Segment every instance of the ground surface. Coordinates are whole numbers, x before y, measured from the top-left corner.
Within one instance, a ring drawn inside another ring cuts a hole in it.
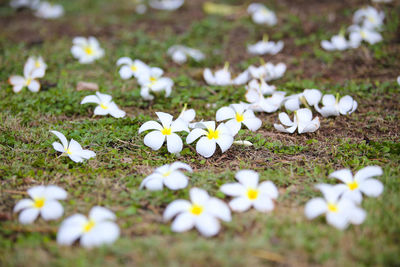
[[[271,28],[255,26],[247,16],[225,18],[203,14],[201,1],[190,0],[176,13],[152,12],[142,16],[135,15],[132,1],[83,0],[79,1],[63,0],[67,15],[57,21],[46,21],[36,18],[27,10],[15,12],[7,6],[7,1],[0,1],[0,108],[0,266],[46,266],[149,265],[226,266],[278,265],[289,266],[316,265],[336,266],[375,265],[400,266],[400,201],[399,86],[394,80],[400,73],[400,48],[399,5],[394,4],[383,7],[387,16],[383,42],[374,46],[365,45],[356,50],[328,53],[320,49],[319,42],[337,33],[342,25],[350,25],[352,12],[369,1],[263,1],[276,11],[279,18],[278,26]],[[285,41],[285,50],[274,57],[265,56],[264,61],[285,62],[289,68],[283,78],[273,83],[280,89],[295,93],[307,88],[318,88],[327,93],[351,94],[359,103],[359,109],[353,115],[327,119],[322,117],[320,130],[313,134],[289,135],[278,133],[272,126],[277,120],[277,114],[262,114],[263,127],[255,133],[240,131],[239,136],[254,143],[252,148],[232,147],[229,151],[206,160],[197,154],[192,146],[186,146],[180,157],[168,154],[165,147],[155,153],[143,145],[143,135],[137,135],[138,126],[155,117],[154,111],[163,111],[178,115],[185,103],[197,110],[197,118],[213,119],[218,107],[244,100],[244,87],[209,87],[202,81],[201,74],[204,67],[220,67],[228,60],[234,70],[239,71],[251,64],[258,64],[259,59],[246,54],[245,45],[260,40],[263,34]],[[236,170],[249,168],[259,172],[262,180],[271,180],[280,188],[280,195],[275,210],[267,215],[251,211],[241,214],[234,214],[232,222],[223,224],[223,229],[216,238],[204,239],[195,231],[182,234],[171,233],[169,224],[162,223],[162,213],[167,204],[178,198],[187,198],[189,190],[150,192],[138,189],[140,181],[156,167],[177,160],[189,163],[196,170],[191,176],[190,186],[205,188],[211,194],[229,200],[217,190],[222,183],[233,181]],[[112,246],[87,251],[77,246],[65,248],[57,246],[55,239],[60,220],[48,223],[40,219],[30,226],[21,226],[11,209],[28,187],[41,184],[58,184],[69,192],[69,198],[64,203],[66,216],[78,212],[86,214],[93,205],[103,205],[116,212],[123,236]],[[364,223],[341,232],[326,224],[323,218],[309,222],[303,214],[304,205],[310,198],[320,195],[312,187],[317,182],[333,182],[326,177],[334,170],[345,167],[355,171],[368,165],[380,165],[385,173],[380,179],[385,184],[385,192],[377,199],[366,199],[361,206],[369,213]],[[176,83],[171,99],[158,98],[149,104],[140,98],[138,86],[134,80],[124,81],[119,77],[115,63],[120,56],[138,58],[153,66],[161,66]],[[36,94],[25,91],[15,95],[6,81],[11,74],[20,74],[27,56],[41,53],[49,66],[41,92]],[[78,104],[88,92],[75,90],[78,81],[98,82],[102,92],[110,93],[128,114],[127,118],[93,117],[93,106]],[[56,139],[48,130],[59,130],[97,153],[97,157],[83,164],[76,164],[66,158],[59,158],[51,145]],[[77,35],[98,37],[107,55],[93,65],[81,65],[70,55],[71,39]],[[177,43],[197,47],[208,54],[205,62],[176,66],[166,55],[167,47]],[[215,108],[206,108],[209,103],[215,104]],[[241,4],[232,0],[224,3]]]

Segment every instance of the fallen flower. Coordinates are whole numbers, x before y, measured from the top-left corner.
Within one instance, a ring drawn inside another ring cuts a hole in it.
[[[248,12],[252,17],[253,22],[257,24],[264,24],[269,26],[273,26],[277,24],[277,18],[274,12],[269,9],[262,4],[257,3],[253,3],[249,5],[247,10]]]
[[[96,156],[96,154],[92,151],[83,149],[80,144],[73,139],[68,143],[68,142],[65,136],[61,133],[57,131],[49,131],[52,133],[57,136],[60,140],[61,144],[58,142],[53,142],[52,147],[57,151],[62,153],[62,156],[68,156],[72,161],[77,162],[83,162],[85,158],[86,159],[89,159]]]
[[[182,169],[187,171],[192,172],[192,168],[187,164],[180,162],[176,162],[172,164],[167,164],[157,168],[154,173],[146,177],[142,182],[140,186],[140,189],[144,187],[148,189],[153,191],[158,190],[162,190],[164,184],[168,188],[172,190],[176,190],[185,188],[188,184],[188,177],[183,174],[179,169]]]
[[[165,97],[169,97],[172,91],[172,86],[173,88],[174,83],[171,78],[163,77],[163,70],[159,68],[153,67],[149,68],[147,72],[140,72],[138,78],[139,83],[142,87],[140,92],[143,99],[150,100],[154,99],[154,96],[149,93],[154,92],[159,93],[157,92],[165,91]]]
[[[171,220],[172,218],[176,216],[175,220],[173,222],[171,227],[173,232],[184,232],[196,227],[202,235],[208,237],[216,235],[220,229],[220,224],[218,219],[225,221],[231,221],[231,214],[227,205],[222,201],[214,197],[210,197],[206,191],[198,188],[192,188],[189,193],[191,201],[183,200],[182,199],[176,200],[169,204],[164,212],[163,217],[165,221]]]
[[[263,79],[268,82],[269,81],[278,79],[282,77],[286,71],[286,65],[283,63],[279,63],[275,65],[269,62],[258,67],[252,66],[249,66],[248,70],[250,75],[253,79]]]
[[[385,18],[385,15],[383,11],[379,11],[373,7],[372,6],[368,6],[359,9],[354,13],[353,18],[353,23],[355,24],[359,24],[364,28],[372,30],[378,30],[383,26],[383,22]]]
[[[279,119],[282,124],[274,124],[275,129],[281,132],[288,133],[294,133],[297,129],[299,134],[304,133],[311,132],[315,132],[320,126],[320,122],[318,117],[312,118],[312,111],[306,108],[304,108],[294,111],[294,121],[292,122],[287,114],[283,112],[279,114]],[[284,128],[283,124],[284,125],[290,128]]]
[[[257,79],[259,80],[254,79],[249,82],[249,84],[245,87],[247,91],[248,92],[254,90],[261,93],[263,95],[270,95],[274,93],[276,89],[276,86],[267,84],[264,79]]]
[[[357,25],[353,25],[348,28],[348,30],[350,33],[349,37],[350,39],[350,45],[353,47],[357,47],[362,43],[360,42],[365,41],[372,45],[376,43],[381,42],[383,39],[381,34],[380,33],[370,29],[361,27]]]
[[[185,109],[187,108],[186,103],[183,109],[177,119],[183,120],[185,123],[185,124],[189,126],[194,119],[195,119],[196,113],[194,109]]]
[[[254,131],[258,130],[261,126],[262,123],[260,119],[256,117],[251,109],[250,109],[248,104],[241,103],[239,104],[232,104],[228,107],[223,107],[219,109],[216,113],[216,121],[218,122],[228,120],[225,124],[231,131],[232,135],[236,135],[241,128],[243,123],[249,130]]]
[[[24,76],[14,75],[10,76],[8,81],[13,87],[13,91],[16,93],[20,92],[25,86],[32,92],[38,92],[40,89],[40,82],[36,79],[44,77],[47,66],[42,57],[29,57],[27,61],[24,66],[24,70],[23,72]]]
[[[116,218],[115,214],[104,207],[96,206],[89,211],[89,218],[81,214],[74,214],[63,221],[57,234],[57,244],[71,246],[77,239],[80,239],[80,244],[86,248],[97,247],[106,244],[110,244],[116,241],[120,234],[119,226],[114,222]]]
[[[81,102],[81,104],[91,103],[95,103],[99,105],[94,110],[94,115],[106,115],[110,114],[112,116],[116,118],[121,118],[125,116],[126,115],[125,111],[122,110],[118,108],[114,101],[110,101],[112,100],[112,96],[109,95],[96,92],[96,95],[91,95],[84,97],[84,98]]]
[[[196,49],[195,49],[180,45],[174,45],[168,49],[167,54],[171,57],[174,62],[178,64],[182,64],[186,62],[188,58],[189,57],[193,59],[198,62],[204,60],[205,56],[202,52]]]
[[[350,41],[347,41],[344,35],[344,33],[339,33],[341,34],[335,35],[333,36],[330,41],[326,40],[321,41],[321,47],[326,50],[329,51],[333,51],[337,50],[342,51],[347,49],[350,47],[349,42]]]
[[[285,98],[284,103],[286,109],[290,111],[295,111],[299,109],[301,104],[305,105],[309,109],[311,105],[312,106],[318,105],[322,97],[322,92],[317,89],[305,89],[302,93],[289,96]]]
[[[23,224],[29,224],[35,221],[39,215],[39,213],[44,220],[54,220],[60,218],[62,215],[64,210],[62,205],[57,200],[63,200],[67,198],[67,192],[63,189],[57,186],[51,185],[47,186],[36,186],[27,190],[28,195],[33,199],[23,199],[17,202],[14,208],[13,212],[18,212],[22,211],[19,216],[19,221]]]
[[[73,45],[71,49],[71,52],[74,58],[78,59],[81,64],[86,64],[91,63],[100,58],[104,56],[104,50],[101,48],[99,43],[95,37],[87,37],[89,38],[81,37],[75,37],[73,40]]]
[[[236,78],[232,79],[231,74],[229,70],[229,65],[230,64],[226,63],[223,69],[218,70],[213,74],[211,70],[208,68],[205,69],[203,73],[204,80],[210,85],[224,86],[231,85],[241,85],[247,83],[249,79],[249,74],[247,70],[238,75]]]
[[[55,19],[63,16],[64,14],[64,9],[62,5],[54,4],[47,2],[40,2],[40,3],[37,8],[35,14],[36,17],[38,17],[46,19]]]
[[[140,77],[140,74],[149,72],[149,66],[140,60],[137,59],[133,60],[131,58],[127,57],[121,57],[123,58],[119,58],[117,62],[117,66],[122,66],[119,71],[120,77],[125,80],[129,79],[133,76],[136,78]]]
[[[317,111],[323,116],[325,117],[332,116],[347,115],[352,113],[357,109],[358,105],[358,104],[352,97],[347,95],[339,99],[339,94],[337,94],[335,99],[335,95],[328,94],[323,96],[322,101],[323,107],[321,108],[317,105],[314,106]]]
[[[271,113],[277,111],[281,106],[284,100],[285,96],[285,94],[287,93],[278,91],[273,93],[271,97],[265,98],[261,91],[256,89],[249,89],[246,93],[245,98],[246,96],[246,100],[250,103],[250,107],[253,111],[258,112],[264,112]]]
[[[270,181],[265,181],[259,184],[259,176],[257,172],[250,170],[243,170],[236,173],[235,177],[240,183],[229,183],[225,184],[220,187],[220,191],[229,196],[236,197],[228,203],[233,211],[239,212],[243,212],[249,209],[253,206],[257,210],[263,212],[268,212],[273,210],[274,206],[273,199],[276,199],[278,196],[278,191],[275,185]]]
[[[284,45],[283,41],[276,42],[270,41],[268,41],[268,37],[264,36],[263,40],[256,43],[257,44],[249,45],[248,44],[247,49],[250,54],[259,55],[263,55],[268,54],[275,55],[281,51],[283,49]]]
[[[253,146],[253,145],[250,141],[242,140],[237,140],[239,141],[235,141],[234,140],[233,145],[241,145],[249,147],[249,146]]]
[[[175,10],[179,8],[184,4],[184,0],[150,0],[149,3],[149,4],[152,8],[162,10],[166,10],[170,11]]]

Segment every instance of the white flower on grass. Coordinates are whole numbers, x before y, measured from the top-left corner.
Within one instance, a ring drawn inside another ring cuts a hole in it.
[[[294,133],[297,129],[299,134],[304,133],[311,132],[315,132],[320,126],[320,122],[318,117],[312,118],[312,111],[306,108],[303,108],[298,110],[294,111],[294,121],[291,121],[287,113],[283,112],[279,114],[279,119],[282,124],[274,124],[275,129],[281,132],[288,133]],[[288,126],[290,128],[285,128],[284,126]]]
[[[253,3],[249,5],[247,10],[248,12],[252,17],[253,22],[257,24],[262,24],[270,26],[276,25],[277,23],[277,18],[274,12],[269,9],[262,4],[257,3]]]
[[[251,54],[258,55],[262,55],[269,54],[274,55],[278,53],[283,49],[284,45],[283,41],[274,42],[272,41],[268,41],[268,37],[265,35],[262,41],[257,42],[256,44],[250,45],[247,46],[247,51]]]
[[[57,186],[51,185],[47,186],[36,186],[27,190],[28,195],[33,199],[23,199],[17,202],[14,208],[14,212],[18,212],[22,211],[19,216],[19,221],[23,224],[29,224],[35,221],[39,215],[39,213],[44,220],[54,220],[60,218],[62,215],[64,210],[62,205],[57,200],[63,200],[67,198],[67,194],[65,190]]]
[[[167,52],[174,62],[178,64],[182,64],[186,62],[188,58],[189,57],[193,59],[198,62],[204,60],[205,56],[202,52],[196,49],[195,49],[180,45],[175,45],[171,47],[170,47]]]
[[[370,29],[373,30],[378,30],[382,27],[385,16],[384,12],[383,11],[379,11],[371,6],[367,6],[356,11],[353,16],[353,23],[355,24],[359,24],[364,28]]]
[[[286,97],[285,101],[285,107],[287,110],[294,111],[300,109],[300,105],[302,104],[309,108],[311,106],[319,105],[318,104],[322,97],[322,93],[317,89],[305,89],[302,93],[293,95]]]
[[[127,57],[120,57],[117,62],[117,66],[122,66],[119,71],[120,77],[125,80],[130,79],[133,75],[133,77],[138,78],[139,77],[141,73],[145,73],[149,71],[149,66],[140,60],[132,60],[131,58]]]
[[[250,75],[253,79],[263,79],[268,82],[269,81],[278,79],[282,77],[286,71],[286,65],[283,63],[279,63],[275,65],[269,62],[258,67],[252,66],[249,66],[248,70]]]
[[[23,8],[27,8],[36,9],[40,2],[40,0],[11,0],[10,2],[10,6],[15,9]]]
[[[372,179],[372,177],[379,176],[383,173],[381,168],[377,166],[369,166],[360,170],[353,176],[349,169],[344,169],[336,171],[330,174],[329,177],[336,178],[343,182],[344,184],[335,185],[336,189],[340,192],[342,192],[342,197],[347,198],[353,201],[357,204],[360,204],[362,200],[362,193],[370,197],[378,197],[383,191],[383,185],[380,181],[376,179]]]
[[[262,126],[262,121],[254,115],[254,112],[250,109],[248,104],[241,103],[239,104],[232,104],[228,107],[223,107],[219,109],[216,113],[216,121],[218,122],[228,120],[225,124],[231,131],[232,134],[235,135],[238,133],[242,126],[243,123],[249,130],[254,131],[258,130]]]
[[[355,25],[353,25],[348,28],[349,33],[350,31],[349,39],[350,45],[354,48],[358,47],[361,43],[363,41],[365,41],[372,45],[376,43],[381,42],[383,39],[382,35],[378,32],[377,31]]]
[[[87,37],[89,38],[81,37],[75,37],[73,40],[73,45],[71,49],[71,52],[74,58],[78,59],[80,63],[85,64],[91,63],[100,58],[104,56],[104,51],[100,46],[99,42],[98,41],[95,37]]]
[[[223,69],[216,70],[214,74],[212,72],[209,68],[206,68],[203,73],[204,80],[210,85],[224,86],[231,85],[241,85],[247,83],[249,80],[249,74],[247,70],[243,72],[233,79],[232,78],[231,72],[229,70],[229,65],[230,64],[226,63]]]
[[[80,239],[80,244],[86,248],[97,247],[106,244],[110,244],[116,241],[120,234],[119,226],[114,222],[116,218],[115,214],[111,211],[103,207],[95,206],[90,210],[88,218],[81,214],[75,214],[65,219],[62,223],[57,234],[57,244],[71,246],[76,240]]]
[[[305,214],[308,219],[313,219],[323,214],[326,214],[326,219],[329,224],[341,230],[345,229],[349,224],[360,224],[364,221],[366,216],[366,212],[362,209],[357,206],[354,202],[346,198],[340,198],[341,192],[331,185],[324,184],[320,184],[315,187],[322,192],[324,198],[315,198],[308,201],[305,207]]]
[[[273,199],[277,198],[279,193],[275,185],[270,181],[265,181],[259,184],[259,176],[257,172],[250,170],[243,170],[236,173],[235,177],[240,183],[229,183],[225,184],[220,187],[220,191],[229,196],[236,197],[228,203],[233,211],[239,212],[243,212],[249,209],[253,206],[257,210],[263,212],[268,212],[273,210],[274,206]]]
[[[184,232],[196,227],[202,235],[208,237],[216,235],[220,229],[220,224],[218,219],[225,221],[231,221],[231,214],[228,206],[222,200],[212,197],[210,197],[206,191],[198,188],[192,188],[190,191],[190,197],[191,201],[183,200],[182,199],[176,200],[169,204],[164,212],[163,217],[165,221],[171,220],[172,218],[176,216],[175,220],[173,222],[171,227],[173,232]]]
[[[270,85],[263,79],[257,79],[259,80],[254,79],[250,81],[246,87],[245,87],[247,91],[249,91],[253,89],[258,92],[258,90],[261,94],[266,95],[270,95],[274,93],[276,89],[276,86],[272,85]]]
[[[207,121],[205,122],[200,122],[196,124],[194,129],[188,134],[186,141],[188,145],[192,143],[199,138],[200,138],[196,145],[196,151],[201,155],[206,158],[210,157],[215,153],[216,149],[216,144],[218,144],[221,149],[222,153],[223,153],[230,148],[232,144],[234,139],[231,130],[222,122],[216,129],[215,127],[216,125],[214,121]]]
[[[339,33],[341,34],[335,35],[333,36],[330,41],[326,40],[321,41],[321,47],[326,50],[328,51],[332,51],[337,50],[342,51],[347,49],[350,47],[349,43],[350,42],[346,40],[344,33]]]
[[[36,17],[38,17],[46,19],[55,19],[63,16],[64,14],[64,9],[62,5],[53,4],[48,2],[40,2],[40,3],[37,8],[35,14]]]
[[[173,116],[167,113],[161,112],[156,112],[156,114],[159,119],[161,124],[155,121],[149,121],[143,124],[139,129],[139,133],[149,130],[154,130],[147,134],[144,138],[144,144],[154,150],[159,150],[165,141],[166,140],[167,144],[167,148],[170,153],[178,153],[182,151],[183,143],[180,137],[175,133],[183,131],[189,132],[188,126],[183,120],[179,119],[173,121]]]
[[[179,119],[183,121],[187,125],[190,127],[192,121],[195,119],[196,113],[194,109],[185,109],[187,108],[186,104],[183,109],[177,119]]]
[[[82,162],[86,159],[89,159],[96,156],[95,152],[94,152],[90,150],[84,150],[78,142],[76,142],[73,138],[68,144],[68,142],[65,136],[61,133],[57,131],[49,131],[58,137],[60,139],[61,143],[57,142],[53,142],[52,145],[55,150],[62,153],[62,156],[68,156],[72,161],[77,162]]]
[[[149,3],[150,6],[155,9],[164,10],[169,10],[169,11],[178,9],[179,8],[184,4],[184,0],[150,0]]]
[[[172,190],[176,190],[185,188],[188,184],[188,177],[183,174],[179,169],[182,169],[187,171],[192,172],[192,168],[187,164],[180,162],[176,162],[172,164],[167,164],[157,168],[154,173],[146,177],[141,183],[140,188],[146,187],[148,189],[153,191],[158,190],[162,190],[164,184],[168,188]]]
[[[110,114],[112,116],[116,118],[121,118],[125,116],[127,114],[122,110],[118,108],[118,107],[112,99],[112,96],[109,95],[96,92],[96,95],[91,95],[84,97],[80,104],[93,103],[99,104],[98,105],[94,111],[95,116],[96,115],[106,115]]]
[[[171,78],[163,77],[163,73],[164,73],[162,69],[156,67],[148,68],[148,71],[140,72],[138,76],[138,83],[142,86],[141,90],[141,94],[142,98],[146,100],[151,100],[155,97],[149,93],[153,92],[157,93],[165,90],[165,97],[170,96],[174,83]]]
[[[282,92],[278,91],[273,93],[271,97],[269,97],[265,98],[261,90],[250,88],[252,89],[248,89],[245,96],[247,100],[250,104],[249,108],[256,112],[266,112],[271,113],[277,111],[281,106],[285,97],[286,92]]]
[[[24,66],[23,76],[15,75],[10,76],[8,81],[13,87],[13,91],[16,93],[20,92],[25,86],[32,92],[38,92],[40,89],[40,82],[36,79],[44,77],[47,66],[42,57],[29,57],[27,61]]]
[[[314,106],[317,111],[324,117],[332,116],[347,115],[352,113],[357,109],[358,105],[358,103],[350,96],[346,95],[339,99],[339,94],[337,94],[335,99],[335,95],[328,94],[323,96],[322,101],[323,107],[321,108],[317,105]]]

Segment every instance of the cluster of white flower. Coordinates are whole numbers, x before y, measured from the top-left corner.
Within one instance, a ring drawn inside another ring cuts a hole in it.
[[[171,11],[175,10],[179,8],[184,4],[184,0],[148,0],[150,1],[142,0],[134,0],[136,3],[136,13],[141,14],[143,14],[147,12],[148,5],[152,8],[159,10],[164,10]]]
[[[361,44],[364,41],[370,44],[374,44],[383,40],[382,36],[379,32],[382,28],[385,15],[383,11],[379,11],[373,7],[367,6],[356,11],[353,16],[353,22],[354,24],[348,27],[347,31],[349,34],[349,40],[347,40],[345,34],[346,33],[343,29],[338,35],[333,36],[330,41],[324,39],[321,43],[322,48],[329,51],[336,50],[344,50],[352,48],[358,48]]]
[[[274,55],[278,53],[283,49],[284,45],[283,41],[273,42],[274,41],[269,41],[268,35],[264,35],[262,40],[256,43],[257,44],[249,45],[248,44],[247,49],[250,54],[258,55],[262,55],[269,54]]]
[[[277,18],[274,12],[269,9],[264,5],[259,3],[253,3],[248,6],[247,12],[251,15],[251,17],[254,23],[264,25],[273,26],[277,24]]]
[[[330,177],[338,179],[344,183],[336,185],[323,184],[319,184],[315,187],[322,192],[324,198],[314,198],[307,203],[305,207],[305,214],[308,219],[313,219],[323,214],[326,214],[326,219],[329,224],[339,229],[345,229],[350,224],[360,224],[365,220],[366,212],[358,206],[362,203],[362,196],[363,194],[370,197],[378,197],[383,191],[383,185],[378,179],[372,179],[372,177],[379,176],[383,173],[381,168],[377,166],[369,166],[360,170],[353,176],[349,169],[344,169],[336,171],[330,174]]]
[[[62,5],[50,3],[51,2],[36,0],[13,0],[10,2],[10,6],[15,9],[23,8],[27,8],[31,9],[36,12],[33,14],[37,17],[45,19],[55,19],[60,17],[64,15],[64,9]]]
[[[47,66],[42,57],[29,57],[27,61],[24,66],[23,76],[15,75],[10,76],[9,82],[13,87],[13,91],[16,93],[20,92],[25,86],[32,92],[38,92],[41,86],[37,78],[43,78],[46,72]]]
[[[167,54],[171,57],[174,62],[178,64],[182,64],[186,62],[188,59],[188,57],[198,62],[204,60],[205,56],[202,52],[196,49],[195,49],[180,45],[174,45],[168,49]]]

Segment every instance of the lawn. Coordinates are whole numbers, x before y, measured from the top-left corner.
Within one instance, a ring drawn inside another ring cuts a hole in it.
[[[29,10],[14,11],[6,1],[0,1],[0,172],[0,266],[112,266],[127,265],[150,266],[257,266],[261,265],[296,266],[400,266],[400,120],[400,86],[395,80],[400,74],[400,4],[379,5],[386,15],[382,42],[340,52],[327,52],[321,48],[320,42],[339,32],[341,25],[351,25],[352,13],[369,1],[329,1],[307,0],[261,1],[277,13],[278,24],[272,28],[254,24],[245,12],[229,16],[205,14],[202,0],[187,0],[183,7],[173,12],[150,10],[142,15],[135,14],[134,0],[82,0],[76,1],[60,0],[66,15],[54,21],[35,18]],[[209,159],[199,156],[193,144],[186,145],[179,155],[169,154],[165,145],[156,152],[143,144],[144,134],[138,134],[139,127],[147,121],[156,119],[155,112],[160,111],[178,116],[185,105],[196,110],[196,119],[214,120],[216,111],[221,107],[244,100],[245,86],[208,86],[202,78],[203,68],[220,68],[228,61],[233,72],[239,73],[252,64],[259,64],[260,58],[246,53],[246,44],[258,42],[266,32],[272,40],[283,40],[285,44],[283,51],[274,56],[262,56],[264,62],[285,63],[288,68],[283,78],[270,83],[289,94],[302,92],[305,88],[317,88],[324,93],[351,95],[360,105],[352,115],[325,118],[320,116],[321,128],[313,133],[291,135],[278,132],[272,125],[278,122],[278,113],[256,113],[263,123],[256,133],[242,129],[236,139],[253,142],[253,147],[233,146],[225,153],[218,152]],[[191,187],[203,188],[211,195],[229,202],[230,198],[218,190],[221,185],[235,180],[235,172],[250,168],[260,173],[260,180],[271,180],[280,190],[274,211],[264,214],[253,209],[244,213],[233,213],[231,222],[223,222],[218,236],[203,238],[195,229],[185,233],[172,233],[170,222],[164,222],[162,216],[167,205],[176,199],[187,199]],[[369,165],[381,166],[384,174],[378,178],[384,185],[384,192],[377,198],[364,198],[362,206],[368,213],[363,224],[340,231],[327,224],[323,217],[310,221],[303,215],[306,201],[321,195],[313,186],[318,183],[337,183],[327,175],[338,169],[349,168],[354,172]],[[95,205],[103,206],[115,212],[122,235],[114,244],[86,250],[77,244],[71,247],[59,246],[55,240],[61,220],[74,213],[86,214]],[[68,191],[68,200],[62,201],[65,211],[62,219],[48,222],[40,219],[29,225],[19,224],[17,215],[12,212],[15,203],[26,196],[26,189],[39,184],[55,184]],[[140,59],[150,65],[162,68],[175,84],[170,98],[158,97],[151,102],[141,99],[139,85],[134,79],[121,80],[115,61],[124,56]],[[150,191],[138,188],[142,181],[157,167],[180,160],[193,167],[188,188],[181,190]],[[16,95],[7,81],[12,74],[20,74],[27,58],[32,55],[43,55],[48,67],[40,92],[33,93],[25,89]],[[98,83],[101,92],[111,94],[116,102],[128,115],[117,120],[110,116],[93,116],[93,105],[79,105],[82,98],[94,92],[75,90],[79,81]],[[97,153],[96,157],[83,163],[76,163],[56,152],[51,145],[57,139],[49,130],[57,130]],[[72,39],[77,36],[95,36],[105,50],[105,56],[91,65],[80,64],[71,54]],[[207,56],[203,62],[190,61],[181,66],[171,61],[166,52],[173,44],[182,44],[200,49]],[[249,4],[248,1],[225,0],[217,2],[233,5]]]

